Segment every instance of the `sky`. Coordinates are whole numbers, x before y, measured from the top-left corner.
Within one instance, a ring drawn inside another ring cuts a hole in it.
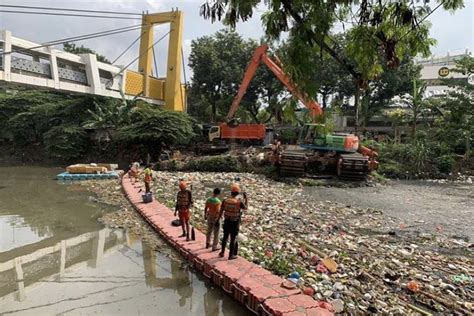
[[[206,0],[182,0],[178,1],[164,0],[48,0],[0,0],[0,4],[22,5],[111,11],[130,12],[139,13],[144,11],[155,12],[169,11],[173,8],[178,8],[184,12],[184,24],[183,47],[186,65],[190,51],[191,41],[203,36],[211,34],[225,27],[219,22],[212,23],[199,15],[200,5]],[[0,13],[0,29],[8,29],[14,36],[40,43],[63,38],[91,33],[137,24],[141,21],[51,16]],[[460,52],[468,48],[470,52],[474,52],[474,0],[465,0],[465,8],[452,13],[439,9],[427,19],[432,23],[431,36],[437,40],[437,45],[432,48],[432,53],[444,55],[448,52]],[[112,61],[140,34],[137,30],[131,32],[77,42],[95,50]],[[236,29],[243,37],[258,39],[263,35],[261,16],[265,9],[263,5],[257,9],[252,18],[248,21],[237,25]],[[164,75],[166,66],[167,38],[157,45],[155,49],[158,61],[158,76]],[[117,61],[117,65],[126,65],[138,56],[138,43]],[[159,38],[169,31],[168,25],[155,26],[155,39]],[[191,72],[187,66],[187,81]],[[17,10],[9,8],[0,8],[0,10]]]

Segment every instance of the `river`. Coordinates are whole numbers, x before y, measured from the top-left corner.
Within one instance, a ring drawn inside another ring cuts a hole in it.
[[[97,220],[101,215],[114,209],[100,204],[82,186],[58,183],[53,178],[61,169],[34,167],[0,167],[0,259],[0,315],[98,314],[112,315],[247,315],[248,311],[236,303],[220,289],[215,288],[200,275],[193,273],[187,265],[169,255],[174,251],[169,248],[157,251],[149,245],[127,231],[102,227]]]

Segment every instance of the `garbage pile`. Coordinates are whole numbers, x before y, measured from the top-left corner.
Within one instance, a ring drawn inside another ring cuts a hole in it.
[[[325,300],[331,303],[335,311],[358,314],[374,313],[381,314],[446,313],[469,314],[473,312],[474,287],[472,281],[474,271],[473,246],[466,241],[452,239],[442,233],[406,233],[400,220],[388,217],[376,209],[364,209],[327,201],[316,202],[306,197],[299,186],[277,182],[255,174],[157,172],[154,190],[159,201],[173,208],[179,179],[184,179],[189,182],[195,202],[192,214],[192,224],[201,230],[205,229],[203,212],[205,200],[216,186],[223,189],[223,196],[228,196],[231,182],[239,182],[243,190],[248,194],[250,207],[243,217],[239,238],[239,254],[279,275],[286,276],[306,293],[318,300]],[[456,252],[461,255],[445,255],[439,250]]]

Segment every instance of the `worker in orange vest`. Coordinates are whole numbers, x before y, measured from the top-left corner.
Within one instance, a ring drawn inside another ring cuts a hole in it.
[[[220,217],[219,217],[221,205],[221,201],[219,198],[221,191],[219,188],[215,188],[212,196],[206,200],[204,211],[204,217],[207,221],[206,242],[206,248],[210,248],[211,239],[212,234],[213,236],[212,251],[218,250],[219,233],[220,227]]]
[[[176,216],[177,212],[181,223],[183,234],[179,237],[185,237],[188,242],[190,239],[189,233],[190,233],[189,221],[190,219],[190,209],[193,205],[192,195],[191,191],[187,190],[187,183],[183,180],[179,182],[179,187],[180,191],[178,192],[174,215]]]
[[[238,196],[240,193],[240,186],[237,184],[233,184],[231,187],[231,196],[223,201],[220,212],[219,217],[224,216],[223,233],[222,248],[219,254],[220,258],[224,256],[226,244],[230,234],[229,255],[229,260],[236,259],[237,257],[236,245],[237,237],[239,232],[241,217],[241,210],[247,209],[248,205],[248,201],[246,193],[243,193],[243,202]]]
[[[153,176],[151,166],[149,163],[144,170],[144,178],[145,188],[145,192],[148,193],[151,191],[151,183],[153,179]]]
[[[134,184],[137,182],[137,179],[139,175],[139,167],[137,162],[135,162],[130,165],[130,168],[128,173],[131,183]]]

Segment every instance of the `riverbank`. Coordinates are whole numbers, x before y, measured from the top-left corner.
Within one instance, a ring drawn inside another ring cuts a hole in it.
[[[250,207],[244,217],[239,241],[240,253],[243,257],[264,267],[279,275],[286,276],[288,272],[297,271],[301,273],[305,286],[311,286],[315,291],[314,297],[342,304],[346,312],[408,313],[410,309],[407,304],[419,304],[425,309],[437,312],[445,312],[456,310],[467,312],[471,309],[470,300],[473,291],[455,282],[453,276],[472,273],[474,269],[471,248],[468,242],[450,237],[441,230],[431,233],[405,234],[405,223],[397,218],[386,215],[378,209],[358,207],[353,205],[309,198],[302,187],[270,180],[258,175],[229,173],[181,173],[157,172],[154,190],[158,199],[170,207],[174,205],[177,183],[180,178],[187,179],[192,187],[195,200],[195,206],[192,217],[195,226],[204,231],[203,207],[205,199],[215,187],[222,187],[226,195],[230,184],[238,179],[250,198]],[[318,266],[319,258],[309,250],[301,247],[301,241],[305,241],[334,258],[339,264],[338,273],[329,274]],[[414,294],[406,289],[407,283],[413,280],[420,284],[425,294]],[[443,255],[437,249],[445,249],[462,255]],[[446,303],[453,300],[460,302],[451,306]],[[436,301],[430,295],[440,298]]]

